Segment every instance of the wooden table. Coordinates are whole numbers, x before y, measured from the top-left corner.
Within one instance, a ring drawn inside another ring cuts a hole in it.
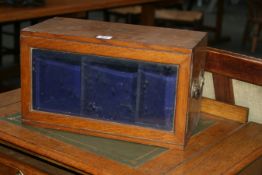
[[[44,169],[49,170],[49,174],[52,174],[53,167],[49,167],[54,163],[59,165],[59,171],[65,171],[68,173],[77,172],[81,174],[91,173],[96,174],[176,174],[245,174],[260,175],[262,172],[262,125],[254,123],[245,123],[248,110],[242,107],[230,105],[208,99],[202,99],[202,120],[209,122],[212,121],[210,125],[204,127],[193,136],[184,151],[180,151],[173,149],[154,148],[147,154],[158,151],[154,156],[141,163],[135,164],[139,156],[129,162],[124,162],[130,158],[122,156],[123,155],[131,151],[135,154],[138,150],[132,150],[133,143],[119,143],[126,145],[113,150],[114,145],[112,140],[103,140],[102,142],[105,146],[109,142],[111,152],[114,152],[113,158],[107,155],[102,155],[96,152],[102,145],[101,144],[93,151],[85,150],[83,146],[78,141],[78,146],[74,143],[55,138],[45,133],[50,131],[46,129],[44,132],[38,132],[20,124],[14,124],[16,114],[20,112],[20,90],[15,90],[0,95],[0,116],[9,116],[9,122],[4,118],[0,118],[0,151],[10,149],[21,154],[26,153],[31,159],[44,160],[46,168],[39,169],[36,164],[30,164],[30,161],[21,162],[15,159],[9,151],[2,151],[5,155],[0,157],[0,172],[1,170],[1,164],[11,165],[24,172],[28,171],[28,167],[35,171],[35,174],[45,174]],[[67,138],[71,141],[81,136],[82,142],[85,143],[83,135],[72,135]],[[144,149],[146,145],[135,145]],[[108,149],[108,147],[101,147],[104,149]],[[220,116],[222,117],[214,117],[214,115]],[[118,160],[120,156],[123,160]],[[91,139],[97,139],[92,137]]]

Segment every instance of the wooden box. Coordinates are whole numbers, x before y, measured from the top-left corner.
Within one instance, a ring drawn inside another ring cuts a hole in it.
[[[23,122],[42,127],[52,128],[122,140],[167,147],[175,147],[183,149],[191,133],[198,121],[198,117],[203,83],[203,72],[206,54],[205,50],[207,38],[206,33],[191,31],[123,24],[63,18],[54,18],[33,26],[23,29],[21,33],[21,62],[22,112]]]

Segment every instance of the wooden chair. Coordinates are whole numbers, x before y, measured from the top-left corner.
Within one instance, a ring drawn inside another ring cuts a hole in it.
[[[260,86],[262,86],[262,60],[257,58],[251,57],[222,50],[211,48],[207,48],[207,56],[205,70],[213,74],[213,79],[214,83],[215,93],[216,100],[228,103],[233,104],[235,103],[234,94],[233,90],[232,79],[234,79],[246,82]]]
[[[245,28],[244,33],[242,44],[244,46],[247,41],[249,37],[249,34],[252,33],[251,39],[252,37],[252,42],[251,51],[254,53],[257,47],[257,42],[259,38],[262,27],[262,1],[260,0],[248,0],[248,16]]]
[[[162,25],[165,23],[172,23],[177,24],[183,26],[183,25],[188,26],[188,25],[194,28],[194,29],[198,29],[201,24],[202,24],[203,18],[203,13],[199,11],[195,11],[181,10],[165,8],[159,8],[159,6],[156,10],[155,14],[155,18],[158,23]],[[109,19],[112,14],[115,18],[117,22],[118,21],[122,18],[126,19],[127,24],[128,23],[137,23],[140,14],[141,14],[142,10],[141,6],[132,6],[128,7],[118,8],[108,10],[106,15],[109,15]]]

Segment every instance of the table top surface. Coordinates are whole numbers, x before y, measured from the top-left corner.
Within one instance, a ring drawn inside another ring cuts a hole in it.
[[[46,4],[44,6],[38,7],[15,7],[7,5],[0,4],[0,23],[16,21],[23,20],[27,20],[37,18],[45,17],[54,16],[73,13],[80,12],[110,8],[140,4],[149,3],[161,1],[162,0],[94,0],[46,0]],[[180,2],[183,0],[177,0],[176,1]]]
[[[206,113],[202,113],[202,119],[212,120],[213,123],[193,136],[190,140],[185,150],[155,148],[143,145],[132,145],[135,143],[120,143],[120,147],[110,150],[115,153],[111,155],[119,155],[119,157],[112,158],[110,155],[105,155],[95,152],[103,149],[107,149],[114,146],[111,139],[103,140],[104,144],[109,144],[104,148],[96,147],[95,151],[91,149],[86,149],[79,144],[86,143],[79,138],[83,135],[72,135],[67,137],[70,141],[56,137],[52,137],[45,133],[47,129],[43,133],[16,123],[14,116],[18,116],[20,112],[20,90],[15,90],[6,93],[0,94],[0,117],[9,116],[10,121],[1,118],[0,123],[0,140],[7,142],[23,150],[28,151],[52,161],[58,162],[83,172],[91,172],[95,174],[189,174],[206,174],[206,172],[212,172],[212,174],[234,174],[240,171],[255,160],[261,157],[262,153],[262,125],[254,123],[242,123],[230,120],[219,118]],[[148,152],[152,157],[137,164],[132,164],[137,160],[141,160],[138,154]],[[130,164],[123,162],[130,159],[128,151],[132,151],[138,156],[133,158]],[[79,139],[78,144],[70,143]],[[116,159],[122,156],[122,162]],[[229,108],[226,104],[224,109]],[[66,136],[60,133],[59,136]],[[95,143],[92,141],[88,138],[91,143]],[[94,138],[99,140],[101,138]]]

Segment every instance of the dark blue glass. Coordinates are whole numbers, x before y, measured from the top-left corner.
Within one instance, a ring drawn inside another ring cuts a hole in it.
[[[173,129],[176,93],[178,66],[120,59],[90,55],[84,55],[54,51],[34,49],[32,51],[33,77],[33,108],[36,110],[66,114],[73,114],[78,116],[129,124],[147,127],[169,131]]]
[[[172,69],[171,67],[161,66],[157,65],[153,66],[148,66],[144,65],[141,69],[141,89],[140,96],[139,121],[142,123],[147,123],[147,124],[157,128],[171,130],[173,126],[173,114],[175,102],[174,98],[176,93],[176,83],[177,73],[176,69]]]
[[[113,62],[109,60],[103,60],[103,62],[89,62],[89,59],[85,59],[88,61],[83,61],[83,87],[83,114],[92,117],[115,121],[119,121],[134,122],[134,118],[136,110],[136,97],[137,75],[137,70],[136,65],[130,65],[129,64],[127,68],[126,65],[119,62]]]
[[[81,81],[80,62],[80,56],[73,54],[69,54],[33,49],[32,53],[33,77],[33,108],[36,109],[51,112],[79,114],[80,112]]]

